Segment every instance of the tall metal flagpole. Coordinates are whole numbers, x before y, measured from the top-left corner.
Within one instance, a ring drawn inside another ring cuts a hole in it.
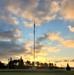
[[[34,22],[34,67],[35,65],[35,20]]]

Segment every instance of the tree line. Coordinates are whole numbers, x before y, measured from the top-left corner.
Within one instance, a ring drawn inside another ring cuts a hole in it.
[[[34,62],[30,62],[28,59],[25,63],[24,61],[21,56],[20,59],[14,59],[14,60],[11,58],[9,59],[7,64],[3,63],[0,61],[0,69],[31,69],[32,67],[33,65],[34,67]],[[52,69],[50,70],[55,69],[60,69],[56,64],[51,63],[47,63],[47,62],[44,63],[37,61],[35,63],[37,69]],[[70,67],[68,63],[66,69],[69,69],[70,71]],[[64,68],[60,68],[62,69]]]

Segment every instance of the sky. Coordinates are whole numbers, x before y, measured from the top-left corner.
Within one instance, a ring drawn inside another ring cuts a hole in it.
[[[33,44],[34,37],[33,33],[34,29],[34,21],[35,23],[35,45],[36,43],[35,50],[36,56],[35,61],[46,62],[51,62],[55,63],[59,66],[66,66],[67,62],[68,64],[69,62],[70,66],[74,67],[74,0],[0,0],[0,61],[7,62],[10,57],[12,57],[14,59],[18,59],[22,56],[25,62],[27,60],[33,61],[33,57],[34,53]]]

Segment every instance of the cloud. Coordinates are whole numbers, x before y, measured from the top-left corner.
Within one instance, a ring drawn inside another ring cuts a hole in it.
[[[18,25],[19,23],[16,17],[13,16],[3,8],[2,9],[0,12],[0,21],[2,21],[8,24],[11,24]]]
[[[41,56],[39,57],[38,57],[35,59],[36,61],[45,62],[46,60],[45,56]]]
[[[62,4],[61,11],[62,16],[66,19],[72,21],[74,20],[74,9],[73,11],[74,7],[74,0],[64,0]]]
[[[55,47],[51,47],[47,48],[49,52],[57,53],[61,51],[60,50],[57,46]]]
[[[43,56],[43,57],[48,55],[49,54],[45,51],[39,51],[41,52],[37,53],[36,54],[37,57],[42,56]]]
[[[58,2],[56,1],[49,0],[45,0],[41,1],[42,0],[38,1],[40,0],[23,0],[25,1],[21,0],[12,0],[14,1],[10,0],[11,1],[7,0],[6,4],[5,7],[6,5],[5,9],[12,13],[22,17],[22,18],[27,19],[31,21],[34,21],[35,20],[37,25],[38,25],[46,21],[50,21],[55,19],[56,15],[59,10]],[[2,2],[4,1],[5,2],[4,0]]]
[[[20,43],[18,45],[17,42],[21,39],[23,39],[23,37],[21,33],[21,29],[20,31],[18,24],[19,26],[19,22],[18,17],[21,18],[22,23],[27,27],[33,27],[33,23],[35,20],[36,24],[37,25],[41,25],[41,23],[44,23],[48,21],[55,20],[53,19],[57,18],[59,11],[60,13],[60,15],[66,19],[70,20],[74,20],[73,11],[74,13],[73,7],[74,1],[72,0],[65,0],[64,4],[63,2],[62,4],[62,0],[58,1],[60,0],[0,0],[0,48],[1,46],[0,52],[0,56],[5,57],[5,56],[9,57],[11,54],[11,56],[16,55],[16,56],[20,55],[24,55],[29,58],[31,56],[32,59],[33,49],[33,42],[31,41],[27,42],[26,41],[24,45],[22,44],[20,44],[22,42],[18,42]],[[40,37],[36,40],[36,53],[40,53],[40,55],[44,56],[40,58],[42,58],[45,57],[48,53],[43,52],[43,53],[40,51],[47,50],[49,51],[47,52],[51,52],[56,53],[60,51],[61,50],[57,48],[59,47],[48,47],[44,45],[39,44],[42,43],[40,42],[47,40],[45,39],[50,39],[52,41],[56,41],[60,42],[63,46],[70,48],[74,48],[74,40],[66,40],[57,33],[51,32],[53,33],[49,33],[44,35]],[[69,30],[72,32],[74,32],[74,30],[72,26],[68,26]]]
[[[25,21],[25,22],[22,23],[27,27],[33,27],[34,26],[34,22],[31,22],[29,23]]]
[[[46,34],[37,39],[37,41],[35,42],[39,43],[46,40],[47,39],[49,39],[53,41],[57,41],[64,46],[70,48],[74,48],[74,40],[66,40],[57,33],[52,33],[54,32],[47,34]],[[54,51],[54,50],[53,49],[53,51]],[[59,50],[58,49],[58,51],[59,51]]]
[[[74,62],[74,59],[70,60],[73,62]]]
[[[55,13],[56,13],[60,10],[59,5],[59,1],[57,2],[56,0],[52,2],[51,7],[52,11],[50,12]]]
[[[27,42],[24,44],[25,49],[26,49],[25,53],[31,55],[35,52],[32,51],[34,51],[33,44],[33,42],[31,41]],[[46,50],[47,47],[44,45],[36,44],[35,49],[36,54],[39,54],[44,51],[42,50]]]
[[[62,60],[65,62],[69,62],[69,60]]]
[[[9,58],[10,55],[11,57],[15,55],[17,55],[21,53],[25,52],[25,49],[23,45],[16,44],[15,42],[9,41],[0,41],[0,58],[4,58],[3,57],[5,58]]]
[[[15,40],[22,39],[23,38],[21,34],[21,31],[19,29],[12,25],[13,26],[9,25],[0,25],[0,39],[7,40],[7,39],[10,40],[17,41]]]
[[[48,38],[52,40],[52,41],[56,41],[55,40],[60,42],[64,40],[63,39],[60,35],[59,37],[59,34],[51,33],[49,35],[48,33]]]
[[[38,43],[47,39],[48,38],[46,33],[45,35],[43,35],[36,40],[37,44]]]
[[[36,47],[37,50],[41,50],[46,49],[46,46],[38,44]]]
[[[26,49],[26,52],[30,54],[32,54],[34,50],[33,46],[33,42],[29,41],[31,42],[26,42],[24,45]],[[35,52],[39,54],[39,53],[47,48],[45,45],[43,45],[37,44],[35,47]]]
[[[48,52],[57,53],[61,50],[57,47],[59,46],[55,47],[47,47],[46,45],[36,44],[35,51],[36,56],[36,60],[44,60],[48,54]],[[24,45],[25,49],[26,48],[25,52],[25,56],[28,57],[29,56],[28,60],[29,59],[32,59],[33,61],[33,56],[34,52],[33,53],[34,50],[32,46],[33,45],[32,42],[26,42]],[[39,59],[40,57],[44,57],[44,59]],[[31,55],[32,57],[30,57]],[[32,47],[32,48],[31,49],[31,47]]]
[[[12,14],[10,12],[9,13],[7,9],[6,11],[6,8],[9,2],[9,0],[5,1],[7,0],[0,0],[0,58],[5,58],[6,59],[11,58],[8,56],[12,56],[11,57],[16,55],[16,56],[21,54],[25,52],[25,48],[21,42],[20,40],[22,40],[23,36],[22,37],[21,30],[19,28],[18,23],[19,25],[19,22],[16,16]]]
[[[1,9],[2,10],[6,13],[4,10],[8,11],[7,12],[7,13],[12,14],[19,16],[25,20],[26,19],[32,21],[30,22],[36,21],[36,24],[39,25],[42,23],[44,23],[48,21],[54,20],[55,18],[59,17],[60,20],[59,14],[60,15],[62,16],[60,17],[64,17],[66,19],[70,20],[74,20],[73,12],[74,12],[73,8],[74,6],[73,5],[74,1],[72,0],[59,0],[61,1],[57,0],[15,0],[11,1],[13,0],[8,1],[10,0],[4,1],[6,0],[1,0],[0,2],[3,3],[4,3],[4,5],[0,4],[2,6],[0,7]],[[23,21],[25,22],[27,27],[28,27],[32,26],[31,23],[27,23],[27,21]],[[30,24],[30,26],[28,25]]]
[[[8,0],[7,3],[8,1],[7,6],[8,8],[9,6],[14,9],[8,9],[10,12],[15,13],[11,11],[13,10],[17,11],[15,9],[15,5],[17,10],[18,8],[23,11],[25,10],[32,10],[34,8],[38,5],[37,1],[38,3],[38,0],[24,0],[26,1],[20,0],[22,1],[18,0],[12,0],[14,1],[10,0],[11,1]],[[16,4],[17,4],[17,5],[16,6]],[[18,12],[19,12],[19,11],[18,10]],[[24,9],[24,10],[23,10],[23,9]]]
[[[62,44],[67,47],[70,48],[74,48],[74,40],[65,40],[67,41],[63,41]]]
[[[45,57],[49,54],[45,51],[43,50],[47,48],[47,47],[43,45],[39,45],[41,44],[37,45],[36,46],[35,51],[36,57],[36,61],[39,60],[37,61],[42,60],[46,59],[42,57]],[[33,61],[34,59],[33,58],[34,50],[32,46],[33,44],[32,43],[34,42],[26,42],[24,45],[25,49],[24,56],[26,56],[24,59],[26,58],[26,60],[30,60]],[[43,58],[44,59],[39,59],[39,58]],[[32,47],[32,48],[31,49],[31,47]]]
[[[55,46],[51,46],[49,47],[45,45],[41,45],[39,44],[37,45],[36,46],[36,50],[38,53],[38,54],[42,52],[48,53],[49,52],[56,53],[60,52],[60,51],[59,47],[58,49],[59,45]]]
[[[5,7],[8,5],[9,1],[10,0],[4,1],[6,0],[1,0],[0,3],[0,41],[1,39],[4,40],[17,40],[22,38],[21,31],[18,26],[19,22],[16,17],[6,10]]]
[[[58,32],[57,34],[53,32],[52,33],[46,34],[37,39],[37,42],[40,42],[44,40],[49,39],[53,41],[59,41],[60,42],[64,40],[61,36],[59,36]]]
[[[68,26],[69,30],[72,32],[74,32],[74,27],[70,26]]]
[[[1,15],[1,18],[0,19],[5,21],[5,22],[9,24],[13,24],[18,25],[19,23],[16,18],[9,15],[8,16],[6,15],[7,16]]]
[[[29,41],[24,44],[26,47],[31,47],[33,45],[33,41]]]

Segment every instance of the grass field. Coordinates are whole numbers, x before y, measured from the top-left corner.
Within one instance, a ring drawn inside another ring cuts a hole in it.
[[[0,75],[74,75],[74,71],[67,71],[57,70],[45,71],[26,71],[28,70],[24,71],[25,70],[21,71],[0,71]]]

